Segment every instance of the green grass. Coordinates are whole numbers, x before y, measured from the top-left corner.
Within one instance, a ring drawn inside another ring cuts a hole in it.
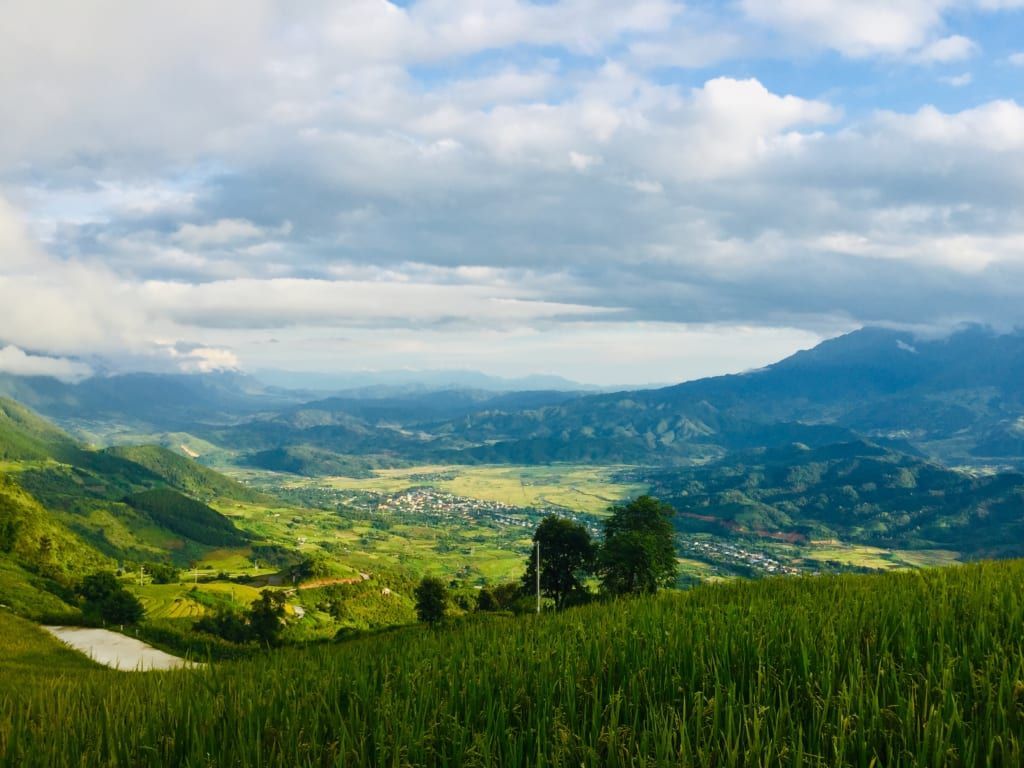
[[[0,605],[5,606],[21,616],[36,618],[66,614],[72,616],[78,614],[78,609],[69,605],[53,594],[44,589],[42,578],[28,572],[4,556],[0,556]]]
[[[49,685],[63,681],[75,686],[84,683],[91,672],[103,672],[103,668],[85,656],[66,647],[38,626],[5,610],[0,610],[0,672],[0,734],[0,759],[4,759],[4,743],[7,733],[4,724],[10,716],[9,706],[17,697],[24,696],[27,691],[42,691]]]
[[[360,640],[278,652],[197,671],[115,676],[63,675],[44,685],[0,690],[0,756],[11,766],[332,766],[336,765],[617,766],[961,766],[1022,765],[1024,751],[1024,562],[1004,562],[868,576],[851,575],[718,584],[642,600],[591,606],[556,616],[476,619],[438,630],[409,628]]]

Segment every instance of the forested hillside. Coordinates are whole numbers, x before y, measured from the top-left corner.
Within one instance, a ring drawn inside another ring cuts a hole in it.
[[[1024,556],[1024,475],[1016,473],[986,474],[960,472],[862,440],[813,448],[800,444],[779,448],[738,453],[712,464],[683,468],[650,471],[643,476],[652,483],[652,492],[676,506],[678,529],[688,532],[705,531],[729,535],[775,536],[798,542],[834,539],[888,548],[955,550],[967,558]]]

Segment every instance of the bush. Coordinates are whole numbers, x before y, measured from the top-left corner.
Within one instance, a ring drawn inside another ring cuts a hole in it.
[[[253,636],[251,629],[247,623],[245,617],[238,612],[230,609],[225,609],[211,615],[204,616],[194,623],[194,629],[234,643],[245,643],[251,640]]]

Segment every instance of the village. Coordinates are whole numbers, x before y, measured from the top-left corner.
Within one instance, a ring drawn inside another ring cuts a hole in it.
[[[741,545],[713,539],[680,539],[680,548],[685,554],[696,559],[729,569],[739,568],[744,571],[749,571],[751,575],[796,575],[803,572],[800,568],[784,563],[764,552],[745,548]]]
[[[593,516],[553,507],[521,507],[501,502],[461,496],[429,487],[415,487],[381,497],[371,511],[377,514],[388,513],[401,515],[424,516],[449,522],[480,524],[488,523],[507,528],[520,528],[532,531],[543,517],[553,514],[570,519],[585,525],[593,536],[599,535],[599,526]]]

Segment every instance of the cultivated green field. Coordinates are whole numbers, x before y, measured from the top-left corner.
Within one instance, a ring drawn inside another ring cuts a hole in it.
[[[309,478],[254,471],[237,471],[230,474],[271,491],[308,492],[314,502],[318,492],[332,493],[348,506],[336,513],[293,505],[274,505],[234,502],[213,503],[217,510],[235,519],[239,526],[262,538],[309,552],[326,548],[340,578],[399,566],[414,574],[457,575],[472,581],[496,583],[518,578],[522,574],[524,557],[529,548],[533,525],[518,527],[496,525],[487,513],[474,520],[448,517],[393,515],[383,518],[368,513],[376,501],[389,495],[424,488],[497,505],[603,515],[609,506],[643,492],[645,487],[615,478],[629,468],[562,465],[549,467],[503,466],[498,467],[428,466],[376,471],[372,478],[325,477]],[[226,571],[244,569],[244,562],[225,562]],[[214,563],[207,555],[204,564]]]
[[[6,766],[477,766],[914,766],[1012,766],[1024,764],[1024,562],[1014,561],[879,575],[733,581],[639,600],[600,604],[543,617],[482,616],[437,630],[415,627],[349,642],[284,650],[200,670],[142,674],[96,674],[69,662],[44,685],[0,685],[0,758]],[[0,613],[0,637],[31,637],[26,653],[53,654],[14,617]],[[20,662],[0,657],[0,680],[6,681]]]
[[[630,468],[615,466],[565,465],[531,466],[497,466],[425,466],[397,469],[375,470],[373,478],[352,478],[342,477],[320,478],[311,481],[295,480],[293,484],[312,483],[329,485],[334,488],[392,493],[425,485],[460,496],[522,507],[549,507],[601,515],[611,505],[643,493],[648,489],[645,485],[617,480],[615,476]]]

